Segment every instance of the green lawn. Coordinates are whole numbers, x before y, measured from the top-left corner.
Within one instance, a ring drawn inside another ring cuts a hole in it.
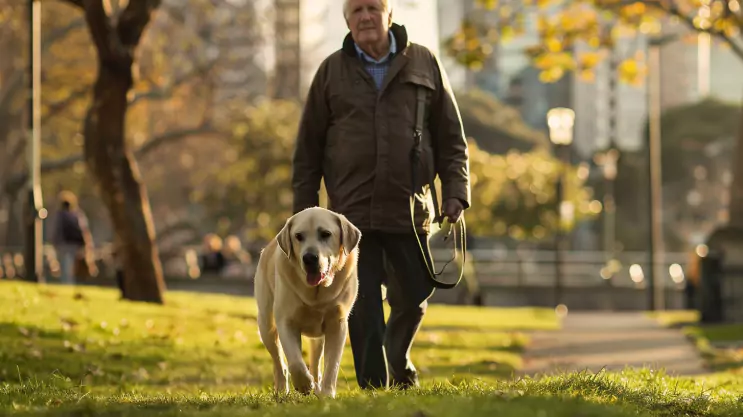
[[[361,393],[356,389],[349,346],[345,353],[339,384],[339,399],[325,400],[293,394],[283,399],[270,396],[270,360],[258,338],[253,299],[203,294],[168,293],[166,306],[121,302],[113,290],[96,288],[78,289],[0,281],[0,415],[12,414],[139,416],[174,415],[225,416],[351,415],[354,411],[373,416],[435,416],[456,415],[479,416],[603,416],[742,415],[743,406],[738,393],[743,386],[733,375],[723,374],[701,381],[668,378],[649,371],[619,374],[574,374],[536,380],[511,378],[512,371],[521,366],[520,352],[528,341],[528,330],[557,329],[558,323],[552,311],[540,309],[497,309],[432,306],[414,350],[414,360],[420,369],[423,387],[409,392],[381,392]]]

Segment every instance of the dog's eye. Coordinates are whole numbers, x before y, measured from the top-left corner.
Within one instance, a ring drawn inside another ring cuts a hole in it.
[[[296,233],[295,236],[296,240],[300,242],[303,241],[304,237],[302,233]]]
[[[320,233],[320,238],[324,240],[330,238],[332,235],[333,234],[329,231],[325,230],[321,230]]]

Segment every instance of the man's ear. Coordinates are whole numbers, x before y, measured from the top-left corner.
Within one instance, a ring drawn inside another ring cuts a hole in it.
[[[277,242],[280,249],[285,255],[287,258],[291,258],[292,250],[292,243],[291,228],[292,218],[289,218],[277,236]]]
[[[339,223],[341,232],[340,243],[346,255],[353,251],[359,244],[361,236],[361,231],[344,216],[344,215],[336,213]]]

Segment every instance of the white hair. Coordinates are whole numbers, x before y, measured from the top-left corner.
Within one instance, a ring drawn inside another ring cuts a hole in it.
[[[393,5],[392,7],[393,0],[378,0],[382,7],[384,11],[388,13],[392,11]],[[345,18],[347,18],[349,13],[348,8],[349,8],[349,4],[351,0],[344,0],[343,5],[343,14]]]

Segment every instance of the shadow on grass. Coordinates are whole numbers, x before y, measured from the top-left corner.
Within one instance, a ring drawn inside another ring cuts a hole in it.
[[[207,352],[195,352],[177,348],[175,341],[155,335],[138,341],[122,341],[96,334],[95,337],[80,338],[75,332],[53,331],[31,326],[23,326],[0,322],[0,382],[18,383],[19,379],[58,377],[81,384],[97,386],[158,386],[188,384],[199,384],[203,385],[236,383],[241,384],[263,382],[266,372],[251,373],[251,366],[243,366],[244,372],[220,373],[223,368],[235,369],[244,359],[232,359],[230,351],[223,352],[216,348]]]

